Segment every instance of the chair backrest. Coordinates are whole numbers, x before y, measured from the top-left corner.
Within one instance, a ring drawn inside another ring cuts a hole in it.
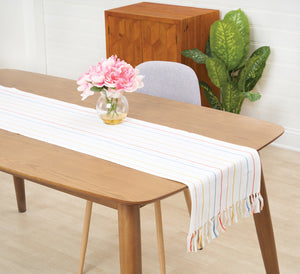
[[[145,76],[143,80],[144,84],[143,88],[136,90],[141,93],[160,97],[179,101],[194,104],[201,105],[200,89],[197,77],[193,69],[183,64],[174,62],[162,61],[150,61],[139,64],[136,68],[140,71],[140,74]]]

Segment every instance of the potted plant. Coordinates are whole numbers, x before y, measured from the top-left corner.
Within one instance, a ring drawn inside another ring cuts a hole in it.
[[[266,46],[261,47],[254,51],[249,59],[250,37],[250,29],[248,19],[243,11],[241,9],[228,12],[223,19],[214,22],[211,27],[205,54],[198,49],[189,49],[182,52],[183,56],[193,59],[196,63],[205,64],[210,78],[213,84],[220,88],[220,99],[213,93],[211,88],[207,83],[200,81],[199,83],[202,88],[209,103],[213,108],[235,113],[240,113],[243,102],[245,98],[255,101],[261,98],[260,94],[252,91],[258,81],[261,77],[268,57],[270,53],[270,48]]]

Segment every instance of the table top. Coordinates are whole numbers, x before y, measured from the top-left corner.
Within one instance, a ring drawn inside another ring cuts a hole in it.
[[[171,195],[185,189],[186,185],[129,168],[100,159],[0,129],[0,170],[85,199],[116,208],[119,203],[143,205]],[[198,106],[137,93],[125,94],[128,99],[130,108],[129,117],[184,130],[220,140],[250,147],[259,150],[278,138],[284,131],[281,126],[268,122],[244,116]],[[0,69],[0,85],[16,88],[25,91],[60,100],[89,107],[94,108],[98,98],[97,94],[82,101],[75,81],[41,74],[15,70]]]

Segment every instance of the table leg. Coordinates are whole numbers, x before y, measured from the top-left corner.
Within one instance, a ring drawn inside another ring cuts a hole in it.
[[[118,218],[119,234],[119,238],[120,264],[121,274],[142,274],[141,244],[140,218],[140,208],[136,205],[132,205],[120,204],[118,207]]]
[[[79,268],[79,272],[77,273],[82,274],[83,272],[84,264],[87,246],[89,233],[91,218],[92,211],[92,207],[93,203],[91,201],[87,200],[86,203],[86,208],[85,212],[83,230],[82,235],[81,248],[80,253]]]
[[[166,274],[165,257],[164,241],[163,232],[162,220],[161,207],[161,202],[159,201],[157,201],[154,203],[155,211],[156,226],[157,236],[158,252],[159,256],[160,268],[160,274]]]
[[[264,199],[264,208],[260,214],[254,214],[254,219],[258,238],[263,259],[266,273],[270,273],[275,274],[279,273],[279,268],[276,248],[272,224],[268,200],[265,183],[263,174],[262,170],[261,179],[261,193]]]
[[[14,176],[13,177],[14,183],[16,195],[17,203],[19,212],[25,212],[26,210],[26,203],[25,190],[24,179]]]

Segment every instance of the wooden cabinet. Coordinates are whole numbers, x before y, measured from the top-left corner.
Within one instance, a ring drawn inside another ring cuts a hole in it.
[[[219,10],[214,10],[162,4],[144,2],[105,11],[106,35],[106,45],[107,57],[115,54],[120,58],[125,60],[134,67],[140,63],[152,60],[159,60],[180,62],[188,65],[194,69],[199,79],[211,84],[206,71],[205,65],[196,64],[195,62],[181,55],[181,50],[188,49],[197,48],[204,51],[208,37],[211,23],[219,19]],[[202,105],[208,106],[206,98],[201,94]],[[218,89],[215,89],[216,94]]]

